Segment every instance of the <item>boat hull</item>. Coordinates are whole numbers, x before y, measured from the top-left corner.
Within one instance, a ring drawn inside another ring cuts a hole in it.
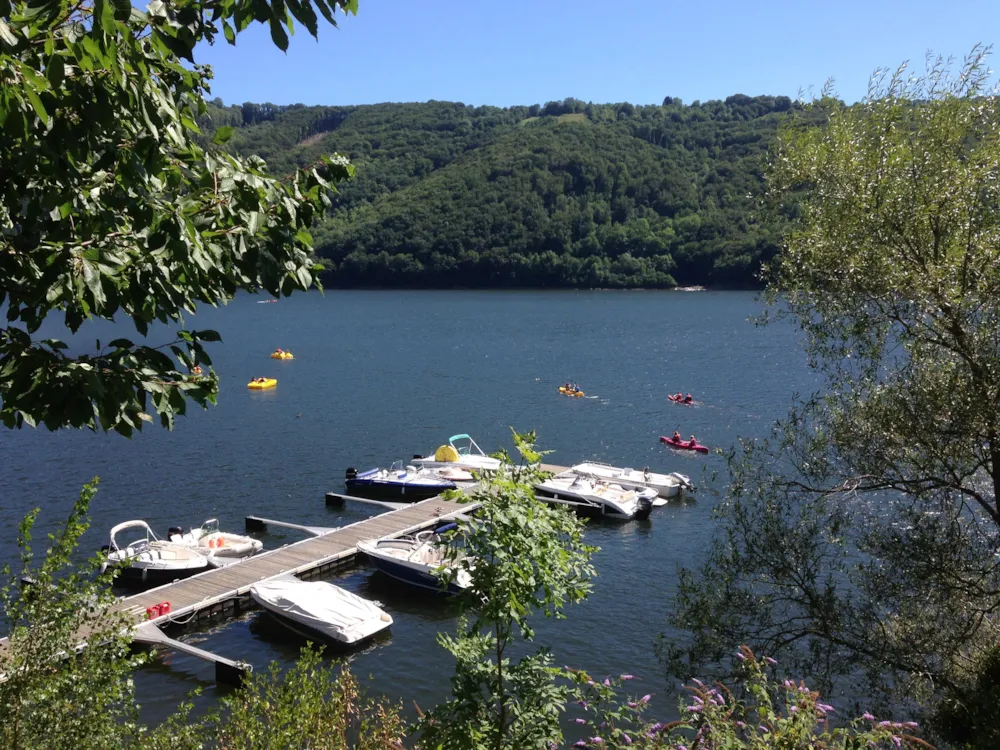
[[[139,568],[134,566],[124,565],[115,566],[115,583],[121,586],[150,588],[188,578],[210,569],[210,565],[206,564],[205,566],[176,569],[160,568]]]
[[[437,496],[447,490],[456,488],[455,483],[446,483],[439,486],[381,482],[361,479],[345,480],[345,485],[350,494],[371,499],[401,502],[416,502]]]
[[[576,497],[552,491],[542,490],[535,488],[535,494],[537,499],[550,505],[568,507],[572,509],[579,515],[583,517],[623,521],[649,519],[653,506],[652,502],[645,498],[639,498],[637,511],[630,515],[616,511],[608,505],[589,502]]]

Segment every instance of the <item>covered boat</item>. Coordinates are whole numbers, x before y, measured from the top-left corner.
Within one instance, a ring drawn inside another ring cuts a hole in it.
[[[213,567],[220,567],[244,559],[257,553],[264,547],[262,542],[249,536],[219,531],[219,521],[213,518],[206,521],[201,527],[186,532],[175,526],[168,531],[168,538],[170,542],[191,548],[206,556]]]
[[[619,520],[643,520],[649,517],[658,491],[651,488],[629,489],[616,482],[612,483],[590,476],[567,472],[535,485],[535,494],[538,499],[553,505],[563,505],[571,507],[582,515]]]
[[[471,577],[466,570],[460,568],[445,590],[435,572],[452,563],[447,558],[447,548],[441,542],[438,532],[427,530],[414,535],[392,539],[363,541],[358,543],[357,548],[371,559],[378,570],[388,576],[412,586],[450,594],[459,594],[471,585]]]
[[[400,502],[415,502],[440,495],[443,491],[456,489],[458,485],[451,479],[445,479],[434,469],[418,469],[413,466],[403,466],[402,461],[396,461],[388,470],[378,468],[359,473],[353,468],[347,468],[345,485],[350,493],[367,498],[389,500]],[[463,471],[463,475],[472,481],[472,475]]]
[[[633,489],[640,488],[653,488],[661,498],[669,498],[674,497],[684,491],[693,491],[694,487],[689,478],[685,475],[675,472],[668,474],[652,472],[647,467],[641,471],[630,468],[621,468],[599,462],[591,461],[573,465],[568,473],[589,476],[616,482],[624,487]]]
[[[327,582],[304,582],[292,576],[282,576],[252,585],[250,591],[252,598],[266,611],[288,629],[305,638],[349,646],[360,644],[392,626],[393,619],[375,603]]]
[[[499,469],[501,464],[499,460],[486,455],[482,450],[467,433],[450,436],[448,445],[440,446],[433,455],[424,457],[414,456],[412,463],[418,467],[429,468],[439,468],[457,465],[464,469],[476,471],[490,470],[495,471]]]
[[[693,445],[689,441],[679,440],[679,441],[672,437],[660,436],[660,442],[665,444],[675,449],[695,451],[701,453],[708,453],[708,447],[697,443]]]
[[[107,558],[101,565],[102,572],[109,567],[117,568],[116,579],[123,584],[157,585],[188,577],[207,570],[211,564],[206,556],[189,547],[159,539],[145,521],[134,520],[116,525],[110,532],[110,542],[107,548]],[[142,535],[126,543],[119,541],[118,535],[130,529],[141,529]]]

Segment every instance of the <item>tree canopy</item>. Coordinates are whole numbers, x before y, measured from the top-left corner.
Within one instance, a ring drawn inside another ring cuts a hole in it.
[[[294,19],[316,36],[320,15],[335,26],[334,10],[356,11],[356,0],[263,1],[257,0],[155,0],[142,12],[126,2],[95,0],[0,0],[0,304],[6,304],[7,325],[0,330],[0,413],[5,425],[85,426],[131,434],[147,419],[147,397],[166,426],[191,400],[203,406],[214,401],[217,388],[215,373],[193,374],[193,368],[212,364],[201,343],[219,339],[213,332],[181,331],[174,342],[155,348],[120,338],[80,352],[55,339],[38,340],[36,333],[48,314],[58,311],[73,333],[90,317],[128,316],[142,336],[154,321],[176,322],[199,304],[219,305],[241,290],[287,294],[314,284],[310,223],[329,205],[330,182],[351,176],[347,159],[320,156],[293,175],[275,176],[258,156],[239,157],[220,148],[232,136],[232,128],[216,128],[211,141],[199,137],[211,71],[195,61],[196,45],[224,38],[231,44],[252,22],[267,24],[276,45],[285,50]]]
[[[502,108],[447,102],[334,107],[279,106],[271,104],[210,105],[203,127],[235,127],[230,146],[240,154],[259,154],[284,170],[311,163],[320,152],[340,150],[358,167],[357,179],[340,192],[315,234],[317,251],[328,269],[323,282],[331,286],[424,287],[670,287],[680,284],[756,287],[760,265],[776,254],[781,223],[764,219],[757,202],[763,191],[764,157],[783,118],[799,106],[786,97],[735,97],[687,106],[672,98],[661,106],[587,103],[573,98],[541,105]]]
[[[683,578],[676,622],[694,635],[672,653],[698,661],[744,641],[787,660],[795,655],[828,678],[867,676],[886,699],[921,697],[934,712],[938,729],[949,739],[996,746],[996,694],[981,687],[992,682],[1000,659],[996,641],[1000,529],[1000,200],[1000,128],[995,94],[987,88],[986,51],[977,47],[956,74],[941,59],[931,59],[926,74],[912,76],[906,67],[874,77],[867,99],[851,109],[825,98],[814,105],[830,117],[825,130],[787,126],[770,170],[770,187],[777,201],[795,200],[798,213],[772,277],[771,302],[803,329],[812,364],[826,379],[826,390],[796,407],[770,441],[743,446],[723,513],[723,535],[708,566],[698,575],[688,571]]]

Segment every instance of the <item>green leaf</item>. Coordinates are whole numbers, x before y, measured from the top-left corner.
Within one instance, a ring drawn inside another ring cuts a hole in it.
[[[118,21],[128,21],[131,17],[133,8],[129,0],[111,0],[114,7],[114,19]]]
[[[227,21],[223,20],[223,29],[224,35],[228,43],[232,45],[236,45],[236,34],[233,28]]]
[[[283,51],[287,51],[289,41],[288,36],[283,26],[278,21],[273,18],[269,19],[270,32],[272,40],[277,47]]]
[[[23,90],[29,101],[32,107],[44,125],[48,126],[50,119],[48,114],[37,93],[31,87],[25,87]]]
[[[234,126],[223,126],[217,129],[213,138],[213,142],[217,144],[224,144],[230,140],[234,133]]]
[[[11,47],[16,47],[18,43],[18,39],[14,34],[9,26],[0,18],[0,40]]]
[[[54,90],[59,89],[65,76],[65,65],[61,56],[54,56],[49,58],[45,68],[45,76],[49,84]]]
[[[193,339],[194,338],[201,341],[210,342],[221,342],[221,336],[216,330],[202,330],[200,331],[192,332]]]

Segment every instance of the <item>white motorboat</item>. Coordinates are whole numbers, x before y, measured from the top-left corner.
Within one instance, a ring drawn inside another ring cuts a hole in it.
[[[264,609],[288,629],[310,640],[319,640],[349,646],[356,645],[389,628],[394,620],[377,604],[330,583],[321,581],[305,582],[291,576],[282,576],[255,584],[250,589],[251,596]]]
[[[694,487],[689,478],[685,475],[676,472],[668,474],[652,472],[647,468],[641,471],[630,468],[621,468],[599,462],[590,461],[574,465],[567,473],[594,477],[615,482],[626,488],[650,488],[655,489],[661,498],[672,498],[685,491],[693,491]]]
[[[535,494],[538,499],[553,505],[566,505],[572,507],[580,514],[589,516],[622,520],[642,520],[649,517],[658,491],[652,488],[632,489],[594,477],[567,472],[535,485]]]
[[[380,571],[393,578],[411,585],[440,592],[443,588],[435,572],[452,563],[447,558],[447,548],[441,544],[438,534],[432,530],[426,530],[415,535],[393,539],[361,541],[356,547],[369,557]],[[456,594],[468,588],[472,581],[467,569],[459,569],[447,587],[447,593]]]
[[[418,467],[433,468],[462,467],[462,469],[474,471],[498,471],[502,463],[497,459],[487,456],[467,433],[450,436],[448,444],[440,446],[433,455],[424,457],[414,456],[412,463]]]
[[[249,536],[220,531],[218,519],[208,519],[201,527],[185,532],[176,526],[169,530],[168,537],[170,542],[191,548],[206,556],[213,567],[221,567],[254,555],[264,547],[262,542]]]
[[[210,562],[206,556],[187,546],[158,539],[147,523],[141,520],[134,520],[116,525],[110,532],[110,543],[107,548],[107,558],[101,566],[102,573],[109,566],[119,568],[115,578],[124,584],[158,585],[194,575],[209,568]],[[130,529],[142,529],[142,536],[123,544],[119,542],[118,535]]]

